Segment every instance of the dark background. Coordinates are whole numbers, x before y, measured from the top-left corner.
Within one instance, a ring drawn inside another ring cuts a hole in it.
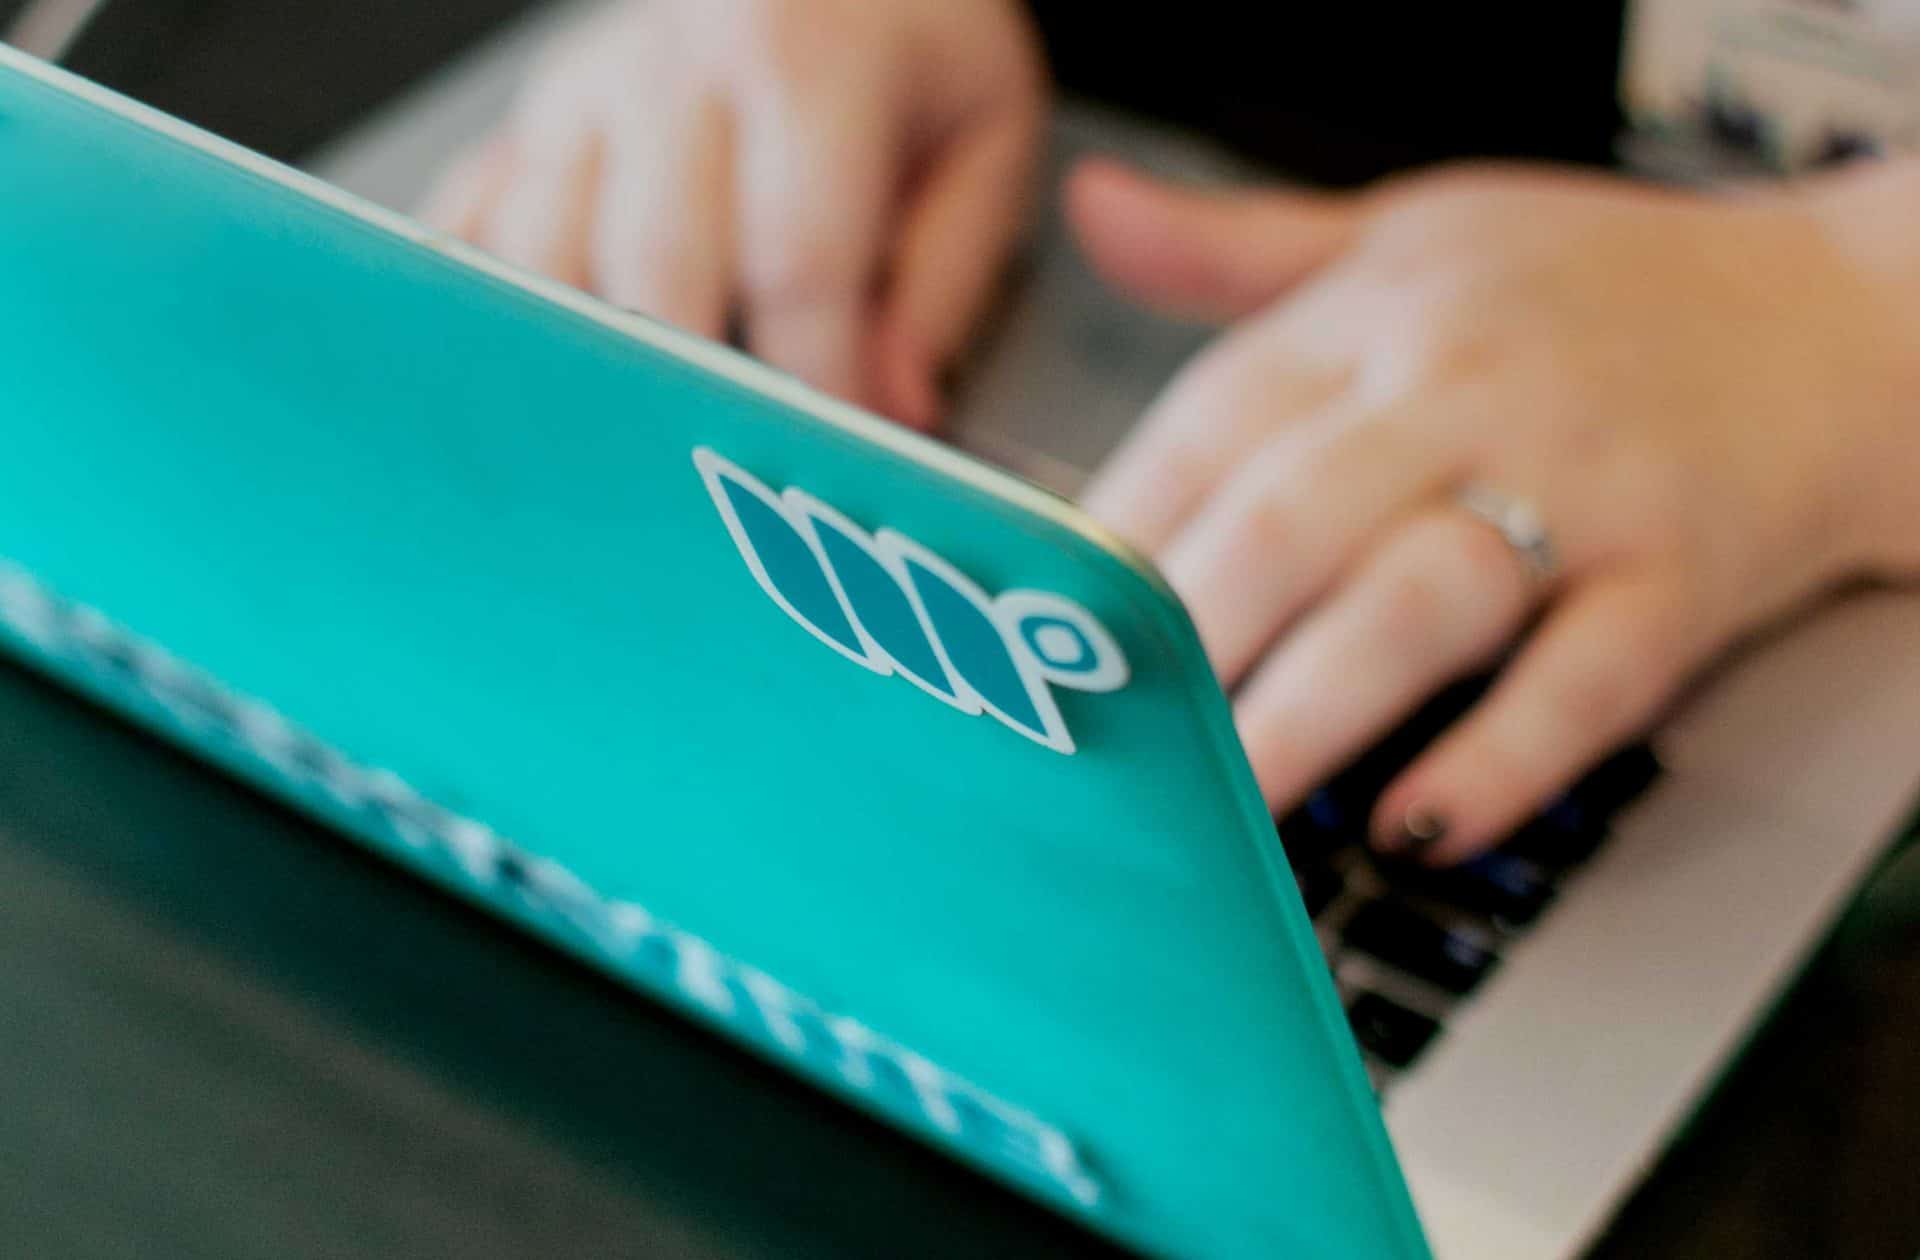
[[[0,667],[0,1047],[0,1253],[37,1256],[640,1255],[656,1257],[1104,1255],[1070,1228],[22,674]],[[1599,1250],[1599,1257],[1912,1257],[1920,1247],[1920,850],[1857,909]],[[69,63],[89,76],[280,158],[303,154],[522,7],[525,0],[408,3],[403,0],[122,0],[85,37]],[[1569,154],[1611,125],[1583,87]],[[1495,126],[1483,148],[1528,151],[1530,131]],[[1116,92],[1140,105],[1165,88],[1117,83]],[[1380,160],[1358,147],[1348,177]],[[1610,85],[1611,64],[1576,76]]]
[[[525,0],[110,0],[64,61],[69,68],[163,110],[282,160],[296,160],[471,42],[534,5]],[[22,0],[0,0],[0,28],[24,7]]]
[[[1069,88],[1209,131],[1254,156],[1321,180],[1346,183],[1460,154],[1607,163],[1621,118],[1614,93],[1624,9],[1621,0],[1562,0],[1550,6],[1495,4],[1376,5],[1186,0],[1176,8],[1080,0],[1030,0],[1057,75]],[[276,157],[296,158],[481,32],[532,6],[528,0],[342,0],[325,4],[278,0],[118,0],[108,6],[68,59],[75,70]],[[19,0],[0,0],[0,18],[21,7]]]

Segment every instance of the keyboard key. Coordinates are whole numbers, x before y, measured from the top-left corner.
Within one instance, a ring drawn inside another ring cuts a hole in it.
[[[1296,867],[1322,861],[1335,852],[1364,842],[1366,817],[1343,809],[1325,790],[1315,791],[1307,802],[1277,822],[1279,838],[1290,860]]]
[[[1652,748],[1644,743],[1630,746],[1615,753],[1590,772],[1567,795],[1586,810],[1598,813],[1609,819],[1643,795],[1665,772]]]
[[[1506,927],[1519,928],[1532,924],[1551,901],[1555,891],[1546,873],[1532,862],[1495,850],[1452,867],[1432,868],[1405,861],[1381,860],[1375,864],[1390,887],[1397,891],[1417,895],[1469,913],[1493,919]]]
[[[1525,825],[1500,847],[1498,851],[1553,872],[1565,871],[1588,860],[1604,841],[1608,833],[1603,824],[1583,828],[1570,828],[1559,821],[1543,816]]]
[[[1343,934],[1347,944],[1399,970],[1458,996],[1470,992],[1498,962],[1496,955],[1478,941],[1459,930],[1441,926],[1396,899],[1380,899],[1364,905],[1348,920]]]
[[[1356,1040],[1363,1050],[1396,1069],[1403,1069],[1411,1065],[1439,1031],[1439,1023],[1373,992],[1362,992],[1350,1004],[1347,1012]]]
[[[1664,771],[1651,749],[1643,744],[1626,748],[1608,758],[1509,839],[1500,851],[1554,871],[1564,870],[1588,860],[1606,838],[1612,818],[1648,790]]]

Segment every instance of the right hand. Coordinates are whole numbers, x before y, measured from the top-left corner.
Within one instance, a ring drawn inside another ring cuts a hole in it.
[[[939,379],[981,313],[1017,229],[1038,154],[1047,85],[1038,42],[1020,0],[623,0],[556,43],[529,82],[508,122],[444,174],[421,217],[501,257],[711,339],[738,328],[750,352],[822,389],[924,429],[940,419]]]

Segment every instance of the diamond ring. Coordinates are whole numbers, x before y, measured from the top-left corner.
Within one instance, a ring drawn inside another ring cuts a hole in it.
[[[1541,585],[1550,582],[1559,575],[1559,560],[1551,535],[1538,509],[1531,502],[1474,482],[1459,490],[1456,499],[1458,505],[1470,514],[1494,528],[1523,562],[1532,578]]]

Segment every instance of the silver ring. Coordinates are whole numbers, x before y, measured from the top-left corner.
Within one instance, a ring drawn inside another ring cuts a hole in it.
[[[1483,484],[1472,483],[1458,491],[1456,502],[1462,509],[1495,529],[1524,563],[1531,578],[1540,584],[1552,581],[1559,573],[1558,555],[1550,533],[1539,510],[1529,501],[1508,495]]]

